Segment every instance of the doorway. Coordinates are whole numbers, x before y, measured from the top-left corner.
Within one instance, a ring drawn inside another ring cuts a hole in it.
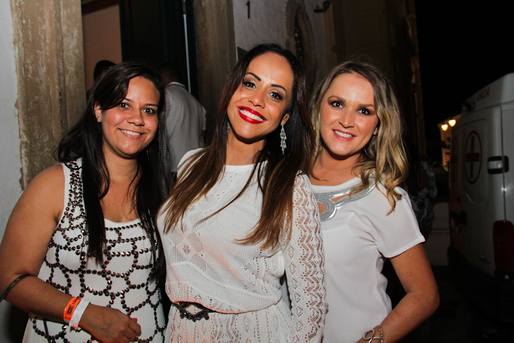
[[[199,94],[197,57],[196,50],[194,14],[193,0],[82,0],[82,9],[84,44],[84,59],[86,78],[86,84],[88,89],[92,86],[94,65],[99,61],[105,59],[118,63],[125,61],[136,61],[144,63],[156,68],[165,61],[172,61],[181,66],[188,76],[188,87],[191,93],[198,98]]]

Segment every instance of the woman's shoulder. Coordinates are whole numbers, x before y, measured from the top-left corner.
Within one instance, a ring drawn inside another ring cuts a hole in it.
[[[188,151],[187,154],[186,152],[180,161],[178,165],[177,170],[181,170],[185,165],[185,163],[189,161],[192,157],[197,155],[197,153],[199,153],[203,152],[206,148],[199,148]]]
[[[64,189],[65,177],[62,165],[57,164],[42,171],[31,181],[20,199],[20,202],[35,205],[39,204],[43,207],[46,208],[55,213],[59,213],[63,205]]]
[[[387,195],[387,189],[381,182],[377,182],[373,190],[362,200],[362,204],[366,211],[372,213],[377,213],[381,218],[383,213],[388,217],[394,218],[398,216],[403,216],[405,215],[410,216],[412,210],[408,193],[401,187],[395,187],[394,191],[401,196],[395,200],[394,210],[391,212],[392,208]]]
[[[29,186],[36,186],[39,188],[44,188],[56,186],[64,186],[64,172],[62,164],[56,164],[46,169],[41,172],[30,182]]]
[[[395,196],[395,201],[396,205],[395,208],[398,207],[398,204],[406,204],[410,207],[410,201],[408,193],[405,189],[399,186],[397,186],[390,190],[389,191],[390,192],[394,191],[398,196]],[[388,192],[388,189],[382,182],[376,182],[376,190],[374,193],[374,197],[381,200],[382,202],[387,203],[390,208],[390,204],[387,196]]]
[[[296,176],[294,185],[296,189],[297,187],[304,188],[308,188],[311,192],[312,190],[312,184],[309,177],[306,174],[301,171],[299,171]]]
[[[379,181],[380,182],[376,182],[376,187],[379,192],[383,194],[387,194],[387,189],[383,182]],[[405,190],[405,189],[399,186],[397,186],[393,188],[393,190],[404,198],[408,194]]]
[[[309,177],[305,173],[299,172],[296,176],[294,184],[293,192],[294,196],[303,199],[309,199],[309,202],[316,202],[314,192],[313,186],[311,182]]]

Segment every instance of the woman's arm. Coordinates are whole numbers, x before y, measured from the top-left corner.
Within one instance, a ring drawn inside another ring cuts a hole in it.
[[[398,304],[382,322],[382,330],[385,343],[397,342],[425,321],[437,308],[439,304],[439,297],[437,285],[427,258],[422,244],[418,244],[401,254],[392,258],[391,261],[397,275],[406,293],[406,294]],[[375,326],[375,337],[380,336],[379,327]],[[360,339],[359,343],[366,341]]]
[[[0,248],[0,292],[7,288],[10,283],[20,275],[29,274],[30,276],[20,281],[7,295],[6,300],[27,312],[58,322],[63,322],[63,310],[72,297],[56,289],[37,277],[47,251],[48,245],[62,213],[64,201],[64,174],[61,166],[57,165],[42,172],[32,181],[20,198],[13,210],[7,224]],[[141,332],[138,324],[120,311],[90,304],[85,311],[79,325],[96,337],[105,342],[117,341],[128,342]]]
[[[326,311],[325,292],[326,294],[324,263],[324,253],[321,234],[321,228],[317,206],[317,203],[311,190],[309,180],[304,176],[299,176],[296,181],[293,196],[293,211],[291,240],[286,246],[284,254],[287,283],[291,301],[293,325],[293,341],[304,342],[320,342],[323,334]]]

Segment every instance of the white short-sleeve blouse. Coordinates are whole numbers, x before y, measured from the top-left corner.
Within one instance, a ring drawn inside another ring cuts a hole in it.
[[[424,241],[420,231],[407,194],[403,189],[396,189],[402,196],[401,200],[397,201],[395,210],[389,214],[391,207],[385,195],[385,190],[380,184],[351,197],[345,196],[362,181],[358,177],[336,186],[321,186],[313,185],[313,190],[319,203],[324,203],[327,210],[321,213],[323,239],[325,248],[325,261],[327,284],[327,299],[329,310],[326,319],[324,342],[356,343],[366,331],[381,323],[391,310],[391,302],[386,292],[387,280],[382,273],[384,259],[393,257]],[[328,199],[341,198],[337,203]]]

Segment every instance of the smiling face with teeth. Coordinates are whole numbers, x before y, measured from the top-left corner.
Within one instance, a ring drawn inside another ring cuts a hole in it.
[[[272,132],[281,124],[285,124],[290,115],[285,113],[291,101],[294,76],[287,58],[271,52],[253,58],[249,65],[242,82],[232,96],[227,109],[227,113],[231,128],[228,137],[228,144],[250,146],[255,152],[262,149],[267,135]]]
[[[353,165],[358,161],[363,149],[377,131],[379,120],[375,110],[373,87],[367,79],[356,73],[345,73],[335,77],[322,100],[320,112],[320,131],[323,142],[323,150],[338,159],[345,160]]]
[[[106,156],[116,156],[128,159],[135,159],[140,152],[153,140],[157,131],[158,123],[158,115],[159,93],[153,83],[149,80],[142,77],[136,77],[130,80],[125,98],[115,107],[102,111],[99,106],[95,106],[95,114],[97,121],[101,123],[103,134],[103,149]]]

